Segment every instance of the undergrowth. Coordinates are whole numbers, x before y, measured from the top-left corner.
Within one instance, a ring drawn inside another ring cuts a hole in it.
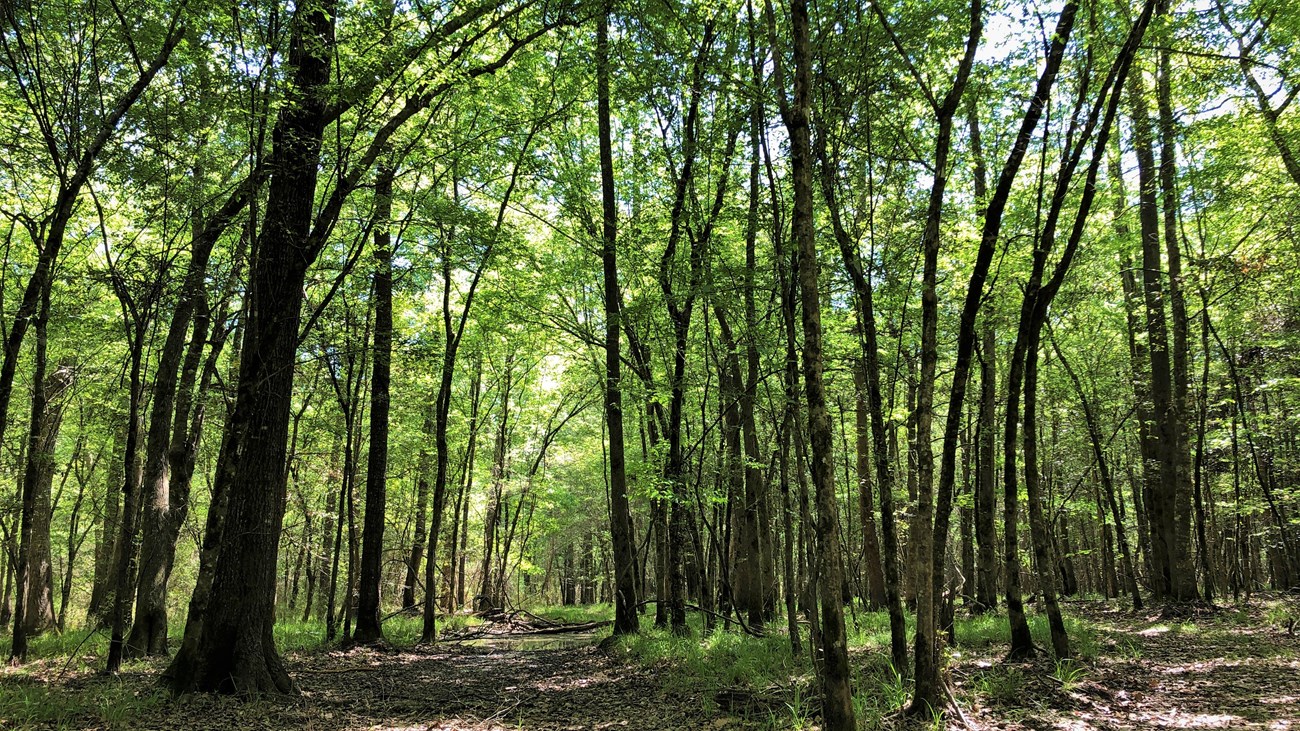
[[[665,629],[643,627],[641,634],[622,639],[621,648],[640,663],[672,670],[661,675],[672,691],[699,699],[706,711],[718,711],[719,699],[733,706],[727,710],[775,729],[811,728],[810,715],[815,715],[817,690],[807,651],[807,627],[803,626],[804,653],[793,655],[788,636],[780,630],[761,638],[750,637],[735,628],[706,631],[699,616],[689,617],[690,636],[677,636]],[[877,727],[885,716],[897,711],[910,699],[911,683],[889,660],[889,618],[885,612],[867,612],[859,608],[847,618],[849,647],[854,676],[854,702],[859,720],[869,728]],[[957,644],[946,649],[954,659],[970,653],[1000,659],[1008,634],[1005,615],[958,616],[955,628]],[[1095,660],[1101,650],[1093,625],[1076,617],[1066,617],[1066,626],[1076,658],[1057,665],[1052,673],[1061,685],[1073,687],[1085,676],[1087,664]],[[995,667],[978,675],[974,692],[1008,704],[1022,699],[1028,669]],[[1029,619],[1034,641],[1042,647],[1051,647],[1047,617],[1034,615]],[[752,698],[748,706],[735,707],[737,697]],[[914,626],[909,615],[908,636],[910,643]],[[771,624],[772,629],[785,627],[778,619]]]
[[[682,637],[652,625],[652,615],[645,614],[640,634],[621,639],[619,651],[647,666],[668,670],[658,675],[670,693],[697,701],[705,712],[725,711],[771,729],[806,729],[816,727],[818,689],[807,652],[807,625],[801,625],[804,651],[795,656],[781,620],[771,622],[772,634],[759,638],[743,633],[738,627],[706,629],[701,615],[689,615],[690,634]],[[4,671],[0,689],[0,727],[116,727],[152,711],[167,698],[162,691],[140,691],[140,684],[106,680],[92,693],[66,693],[55,681],[68,676],[83,676],[102,668],[108,645],[107,632],[83,630],[32,638],[28,664]],[[910,681],[889,663],[889,620],[886,613],[865,611],[858,605],[846,619],[855,690],[854,701],[859,719],[870,729],[906,704],[911,694]],[[1005,647],[1007,632],[1005,615],[958,616],[955,629],[956,644],[946,650],[954,660],[975,655],[989,661],[967,689],[972,696],[1008,706],[1023,700],[1030,674],[1044,672],[1030,667],[1004,666],[997,662]],[[1101,650],[1094,626],[1074,616],[1065,619],[1076,659],[1055,666],[1051,673],[1062,688],[1077,685]],[[314,652],[327,647],[322,621],[287,621],[275,625],[276,646],[284,653]],[[582,623],[609,620],[614,610],[607,604],[583,606],[532,606],[526,611],[556,623]],[[424,618],[409,613],[387,616],[383,626],[388,644],[408,647],[420,641]],[[483,623],[469,613],[439,617],[438,633],[458,632]],[[1032,615],[1029,619],[1035,642],[1041,647],[1050,647],[1046,617]],[[161,669],[160,660],[128,663],[128,673]],[[0,653],[8,654],[8,640],[0,640]],[[911,640],[913,628],[910,616],[907,637]]]

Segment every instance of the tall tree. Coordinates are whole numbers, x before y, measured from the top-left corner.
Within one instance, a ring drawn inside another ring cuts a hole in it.
[[[811,469],[816,495],[817,512],[818,568],[820,679],[824,723],[828,731],[848,731],[856,728],[841,590],[841,568],[831,420],[827,404],[824,370],[823,333],[813,203],[813,158],[811,142],[812,60],[809,13],[807,0],[792,0],[791,7],[793,93],[786,124],[790,137],[793,202],[791,224],[799,262],[798,273],[803,335],[803,375],[806,386],[808,423],[813,458]]]
[[[602,201],[602,263],[605,309],[605,416],[609,445],[610,528],[615,568],[615,634],[637,633],[639,623],[636,607],[634,540],[628,496],[624,442],[620,336],[622,297],[618,281],[617,246],[617,205],[613,164],[609,77],[610,62],[608,28],[612,2],[606,0],[598,17],[596,43],[598,116]]]
[[[393,189],[395,170],[393,163],[386,160],[378,167],[375,186],[375,212],[373,295],[375,312],[369,445],[366,479],[365,506],[359,586],[359,604],[354,639],[357,643],[373,643],[383,638],[380,614],[383,542],[386,514],[391,368],[393,332],[393,278],[392,273],[393,245],[391,231]]]

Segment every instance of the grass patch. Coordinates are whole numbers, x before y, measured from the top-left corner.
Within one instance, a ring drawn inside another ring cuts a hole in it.
[[[75,654],[79,656],[91,655],[106,656],[110,635],[108,630],[77,629],[61,633],[55,632],[47,632],[29,639],[27,660],[32,661],[54,658],[67,658]],[[0,642],[0,653],[5,658],[9,657],[12,645],[12,633],[5,631]]]
[[[526,608],[528,612],[553,622],[576,624],[612,620],[614,616],[614,608],[612,604],[606,603],[596,603],[598,604],[561,606],[552,605],[546,606],[531,606]]]
[[[806,654],[793,656],[787,635],[777,632],[759,639],[734,631],[717,630],[705,634],[699,617],[691,614],[688,622],[692,632],[688,637],[675,636],[666,630],[645,627],[640,634],[625,639],[621,646],[640,663],[670,671],[661,673],[669,689],[701,697],[706,711],[716,711],[718,691],[743,691],[769,700],[766,718],[749,718],[774,728],[802,728],[809,723],[809,710],[816,705],[815,679]],[[890,634],[888,613],[859,610],[848,620],[848,638],[854,677],[854,702],[860,720],[872,727],[910,701],[911,681],[893,667],[889,659]],[[988,614],[956,617],[957,646],[949,649],[956,656],[971,651],[983,654],[1002,653],[1009,638],[1006,615]],[[1076,659],[1057,664],[1053,673],[1063,686],[1081,683],[1088,664],[1101,652],[1096,629],[1086,620],[1066,615],[1066,627]],[[996,665],[975,675],[975,693],[1005,705],[1023,703],[1031,671],[1020,667]],[[1029,617],[1031,632],[1040,647],[1051,647],[1047,617],[1035,614]],[[914,618],[908,614],[909,646],[914,632]],[[776,619],[768,627],[778,631],[785,623]],[[807,645],[806,624],[803,639]]]
[[[0,683],[0,728],[121,728],[127,726],[131,720],[154,713],[171,700],[163,690],[141,693],[138,684],[107,679],[96,683],[95,690],[69,693],[65,689],[38,681]]]

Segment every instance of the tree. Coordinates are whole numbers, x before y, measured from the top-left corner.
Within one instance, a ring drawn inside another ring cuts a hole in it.
[[[812,68],[808,5],[805,0],[794,0],[791,4],[793,75],[793,94],[785,122],[791,138],[791,160],[793,197],[792,228],[798,255],[798,275],[803,333],[803,375],[806,386],[808,423],[813,455],[812,474],[817,501],[818,579],[819,612],[821,619],[819,636],[821,657],[820,674],[826,728],[838,731],[856,728],[843,610],[840,598],[840,569],[831,426],[823,377],[822,327],[813,214],[813,162],[810,135]]]
[[[392,261],[393,255],[390,227],[395,170],[391,163],[382,163],[377,171],[375,189],[375,272],[373,276],[373,294],[375,301],[375,322],[373,372],[371,390],[370,443],[366,474],[365,521],[363,530],[359,588],[360,598],[354,640],[359,643],[373,643],[383,638],[380,614],[380,587],[387,488],[390,394],[393,323]]]
[[[605,414],[609,443],[610,509],[610,527],[614,556],[616,581],[615,594],[615,634],[632,634],[638,632],[638,618],[635,607],[637,594],[634,583],[635,559],[630,510],[628,499],[624,448],[620,338],[620,317],[622,298],[618,282],[617,249],[617,206],[614,179],[610,112],[608,23],[612,5],[607,1],[597,22],[597,78],[602,200],[602,261],[605,307]]]

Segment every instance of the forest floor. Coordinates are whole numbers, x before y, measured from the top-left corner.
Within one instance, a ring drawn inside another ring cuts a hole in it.
[[[1295,636],[1296,607],[1294,598],[1289,607],[1276,600],[1164,618],[1158,610],[1122,611],[1100,602],[1071,605],[1074,614],[1090,623],[1097,646],[1080,652],[1087,658],[1071,668],[1047,667],[1048,674],[1013,665],[956,671],[964,675],[978,706],[977,725],[983,728],[1101,730],[1214,728],[1233,729],[1300,730],[1300,639]],[[1033,667],[1041,669],[1047,661],[1040,661]]]
[[[434,731],[665,729],[817,729],[812,679],[803,660],[791,657],[785,636],[755,639],[727,632],[685,640],[652,631],[611,651],[589,644],[601,635],[586,635],[524,649],[445,642],[426,647],[400,645],[401,631],[390,648],[321,649],[286,635],[286,663],[301,693],[290,700],[243,702],[234,698],[199,695],[173,700],[157,689],[158,663],[136,662],[116,678],[97,675],[99,640],[76,652],[70,647],[19,668],[0,669],[0,728],[141,729],[380,729]],[[1274,601],[1256,602],[1177,618],[1162,618],[1157,611],[1132,612],[1099,602],[1071,603],[1069,625],[1078,661],[1057,664],[1046,658],[1018,665],[1001,662],[1004,618],[988,617],[959,620],[952,668],[954,688],[971,728],[1013,731],[1034,729],[1103,730],[1198,728],[1300,730],[1300,642],[1286,626],[1297,610]],[[859,717],[865,728],[936,728],[931,718],[905,723],[893,712],[906,698],[906,689],[882,662],[888,627],[883,615],[858,613],[851,642],[858,679]]]

